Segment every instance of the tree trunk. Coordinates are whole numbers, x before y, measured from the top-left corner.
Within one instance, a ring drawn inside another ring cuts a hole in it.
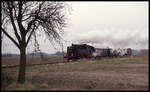
[[[23,84],[25,81],[25,77],[26,63],[26,47],[25,46],[21,46],[20,53],[20,64],[19,69],[18,82],[19,83]]]

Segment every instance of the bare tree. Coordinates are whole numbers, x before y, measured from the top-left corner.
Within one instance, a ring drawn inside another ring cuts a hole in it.
[[[65,14],[64,9],[66,9],[66,4],[61,2],[40,1],[16,1],[2,1],[1,4],[1,12],[2,16],[1,19],[2,24],[1,25],[1,31],[17,46],[20,51],[20,65],[19,69],[18,82],[20,83],[24,83],[25,81],[26,60],[26,48],[28,44],[32,37],[35,39],[35,46],[38,50],[39,49],[39,45],[37,39],[37,32],[39,32],[43,31],[48,39],[51,42],[55,41],[56,42],[60,41],[61,37],[61,35],[60,34],[64,32],[63,29],[66,25],[66,18]],[[8,28],[12,25],[12,29]],[[12,34],[13,32],[14,36]]]

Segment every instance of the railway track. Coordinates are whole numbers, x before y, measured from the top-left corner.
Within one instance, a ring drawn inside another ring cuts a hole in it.
[[[28,64],[25,66],[30,66],[43,65],[52,64],[65,63],[78,62],[87,61],[89,59],[82,60],[84,59],[79,60],[81,59],[74,61],[67,61],[67,60],[60,62],[61,61],[57,62],[46,63],[32,64]],[[2,68],[12,68],[19,67],[19,65],[2,65]],[[107,58],[102,58],[105,59],[112,59],[112,57],[105,57]],[[121,58],[123,57],[118,57]]]
[[[25,66],[30,66],[43,65],[52,64],[65,63],[77,62],[79,60],[75,61],[68,61],[56,62],[46,63],[34,64],[28,64]],[[19,65],[2,65],[2,68],[12,68],[19,67]]]
[[[43,65],[52,64],[65,63],[70,63],[68,61],[65,61],[61,62],[56,62],[46,63],[34,64],[28,64],[25,66],[30,66]],[[2,65],[2,68],[12,68],[19,67],[19,65]]]

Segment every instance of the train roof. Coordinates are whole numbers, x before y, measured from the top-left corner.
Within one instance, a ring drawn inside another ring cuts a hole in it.
[[[112,48],[94,48],[97,50],[103,50],[110,49]]]
[[[72,44],[72,46],[85,46],[94,47],[86,44],[85,44]]]

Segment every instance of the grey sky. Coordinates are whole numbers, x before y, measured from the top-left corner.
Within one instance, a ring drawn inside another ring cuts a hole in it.
[[[99,48],[103,47],[118,48],[127,48],[129,47],[135,49],[143,49],[148,48],[148,30],[149,32],[148,25],[149,21],[148,20],[148,2],[67,2],[68,4],[72,6],[73,11],[71,11],[71,15],[67,15],[69,19],[69,24],[67,28],[64,29],[65,33],[63,37],[64,39],[68,41],[68,42],[64,44],[64,49],[66,52],[66,47],[72,43],[87,43]],[[46,43],[43,38],[45,37],[41,37],[40,39],[39,37],[40,43],[40,47],[43,52],[52,53],[53,53],[57,51],[61,51],[61,47],[57,46],[56,45],[57,49],[54,49],[47,40]],[[3,43],[8,45],[2,46],[2,53],[19,53],[19,51],[14,45],[5,38]],[[32,49],[29,44],[27,51],[27,52],[31,52],[33,50]]]

